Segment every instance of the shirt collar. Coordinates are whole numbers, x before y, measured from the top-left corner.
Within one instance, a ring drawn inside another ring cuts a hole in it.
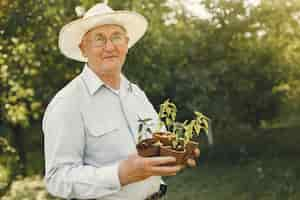
[[[132,84],[122,73],[121,75],[121,84],[120,89],[124,91],[125,94],[129,92],[132,92],[133,91]]]
[[[87,87],[90,94],[93,95],[94,95],[97,90],[104,85],[104,82],[89,68],[87,64],[85,64],[84,68],[81,75]]]
[[[94,72],[89,68],[87,64],[85,64],[84,68],[81,74],[82,77],[87,87],[90,94],[93,95],[98,91],[98,89],[105,85],[105,83],[97,76],[95,72]],[[120,91],[127,93],[128,92],[132,92],[133,90],[131,82],[129,82],[127,78],[122,74],[121,73]],[[109,88],[108,86],[107,88]]]

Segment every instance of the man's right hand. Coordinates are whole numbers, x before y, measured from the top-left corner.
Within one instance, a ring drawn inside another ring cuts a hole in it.
[[[177,165],[173,166],[168,166],[165,164],[170,164],[175,162],[177,160],[173,157],[142,157],[136,154],[128,156],[128,159],[124,160],[121,161],[119,167],[119,176],[120,182],[122,186],[135,182],[143,180],[151,176],[171,176],[176,175],[177,172],[184,168],[184,166]]]

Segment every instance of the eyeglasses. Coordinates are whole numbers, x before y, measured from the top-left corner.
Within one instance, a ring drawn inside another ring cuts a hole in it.
[[[128,41],[128,37],[126,35],[117,33],[118,34],[113,34],[109,39],[112,43],[112,44],[116,46],[120,45],[124,45]],[[98,34],[94,37],[93,41],[93,45],[97,47],[103,47],[107,44],[108,38],[107,39],[104,35],[100,34]]]

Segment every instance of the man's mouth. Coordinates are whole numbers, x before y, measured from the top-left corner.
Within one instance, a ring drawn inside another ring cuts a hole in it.
[[[103,57],[103,59],[110,59],[117,58],[117,56],[107,56]]]

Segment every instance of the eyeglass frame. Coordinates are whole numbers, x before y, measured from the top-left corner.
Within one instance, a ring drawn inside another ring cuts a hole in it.
[[[93,35],[93,39],[89,39],[89,41],[91,41],[93,46],[96,47],[102,47],[102,48],[106,47],[108,41],[109,39],[111,43],[115,46],[123,45],[124,44],[129,41],[129,37],[125,34],[123,33],[118,32],[114,33],[108,38],[103,35],[104,34],[98,33],[94,36]],[[121,41],[124,43],[116,43],[112,40],[112,36],[113,37],[118,35],[123,37],[121,38],[125,41]],[[95,38],[98,36],[102,36],[105,40],[103,44],[101,46],[100,44],[96,45],[94,44],[97,42]]]

